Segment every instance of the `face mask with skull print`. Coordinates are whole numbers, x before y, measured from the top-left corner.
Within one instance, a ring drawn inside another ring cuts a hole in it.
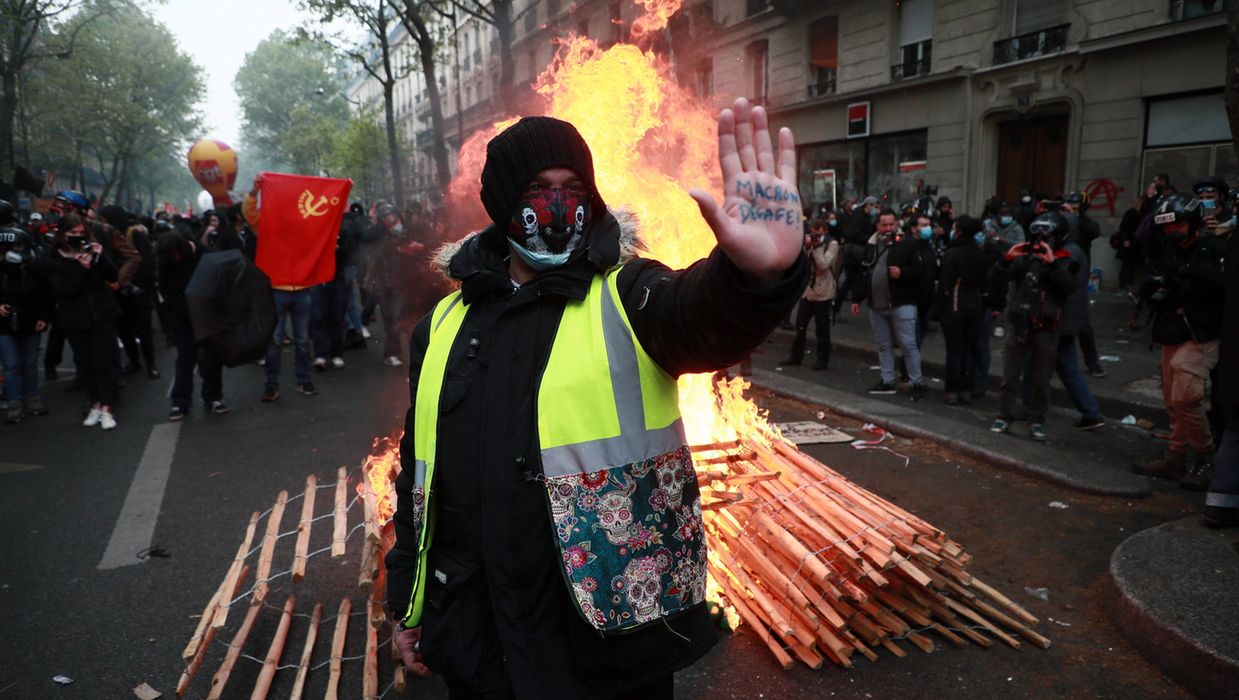
[[[508,236],[517,254],[534,269],[543,270],[561,266],[566,263],[571,252],[580,246],[584,229],[590,218],[589,197],[563,188],[550,188],[529,195],[517,206],[515,215],[509,225]]]

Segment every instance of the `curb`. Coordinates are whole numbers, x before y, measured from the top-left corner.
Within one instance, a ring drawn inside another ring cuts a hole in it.
[[[876,425],[896,434],[931,441],[987,463],[1024,474],[1082,492],[1096,495],[1126,497],[1142,497],[1152,494],[1148,479],[1117,472],[1109,483],[1080,478],[1043,464],[1028,461],[978,445],[965,437],[952,436],[894,417],[880,415],[849,405],[847,401],[832,400],[832,394],[843,392],[815,385],[812,392],[786,383],[806,383],[801,380],[780,376],[767,370],[754,367],[753,374],[749,379],[756,385],[773,393],[804,402],[826,406],[835,413]],[[843,397],[854,399],[850,394]]]
[[[1113,553],[1103,587],[1102,607],[1125,640],[1151,663],[1199,697],[1218,698],[1235,697],[1235,683],[1239,676],[1239,657],[1233,644],[1229,652],[1217,647],[1200,628],[1229,608],[1234,611],[1233,588],[1239,580],[1239,559],[1234,548],[1239,548],[1239,534],[1207,533],[1196,515],[1137,533],[1120,544]],[[1185,569],[1168,554],[1156,550],[1166,544],[1154,544],[1152,557],[1145,548],[1152,542],[1173,538],[1191,547],[1193,553],[1214,554],[1196,562],[1199,569],[1213,570],[1220,583],[1203,586],[1200,577],[1208,575],[1199,570]],[[1213,591],[1215,600],[1199,595],[1201,588]],[[1156,609],[1159,598],[1173,610]],[[1184,587],[1193,589],[1197,596],[1189,597]],[[1229,584],[1223,582],[1227,566]],[[1233,630],[1222,633],[1234,639]]]

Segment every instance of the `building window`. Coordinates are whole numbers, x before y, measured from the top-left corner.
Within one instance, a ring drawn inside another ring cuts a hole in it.
[[[1012,33],[1017,36],[1046,29],[1062,23],[1065,17],[1065,0],[1016,0],[1014,10]]]
[[[699,60],[695,72],[695,91],[698,96],[702,98],[707,98],[713,95],[713,64],[712,59],[707,57]]]
[[[746,0],[746,17],[751,17],[764,11],[768,8],[770,4],[769,0]]]
[[[891,204],[916,199],[918,188],[926,182],[929,173],[927,159],[927,130],[909,132],[803,146],[797,148],[798,184],[807,204],[816,211],[821,205],[837,205],[845,199],[873,195]]]
[[[899,60],[892,68],[892,79],[897,80],[927,74],[930,68],[933,28],[933,0],[903,0],[900,5],[899,52]]]
[[[819,19],[810,25],[810,82],[808,88],[810,97],[820,96],[834,93],[836,89],[838,61],[838,18],[834,16]]]
[[[1145,146],[1152,147],[1205,143],[1232,140],[1225,106],[1223,93],[1219,91],[1206,94],[1148,101],[1147,109]]]
[[[746,60],[749,71],[749,81],[748,85],[751,101],[755,104],[766,104],[768,93],[768,40],[762,39],[751,43],[745,48]]]
[[[1184,20],[1221,13],[1228,8],[1228,3],[1223,0],[1171,0],[1170,11],[1171,19],[1175,21]]]

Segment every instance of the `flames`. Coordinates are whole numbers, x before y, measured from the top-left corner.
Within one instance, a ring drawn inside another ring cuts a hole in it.
[[[562,42],[554,60],[533,86],[546,105],[544,113],[573,123],[591,147],[598,187],[610,207],[627,209],[640,220],[640,238],[648,256],[680,269],[708,255],[716,241],[687,190],[699,186],[722,200],[721,174],[718,166],[716,110],[676,83],[664,59],[633,44],[618,43],[604,50],[587,37],[574,36]],[[680,404],[690,442],[696,444],[736,440],[738,436],[766,442],[779,437],[760,410],[743,395],[748,385],[740,379],[716,383],[710,375],[695,375],[680,378]],[[478,199],[486,142],[517,119],[510,116],[470,135],[462,145],[457,170],[446,197],[459,237],[489,221]],[[379,509],[390,518],[390,485],[384,482],[387,472],[395,468],[395,440],[376,441],[376,454],[367,460],[366,473],[383,504]],[[646,12],[632,23],[632,35],[640,40],[662,29],[681,4],[680,0],[637,0]]]

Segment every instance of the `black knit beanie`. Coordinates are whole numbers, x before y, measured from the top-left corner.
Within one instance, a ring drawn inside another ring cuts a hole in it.
[[[593,212],[605,211],[605,205],[597,191],[591,154],[588,146],[575,127],[568,122],[545,116],[525,117],[496,136],[488,143],[486,161],[481,174],[481,197],[483,205],[494,223],[505,232],[523,191],[538,173],[548,168],[563,167],[571,169],[585,182],[593,199]]]

